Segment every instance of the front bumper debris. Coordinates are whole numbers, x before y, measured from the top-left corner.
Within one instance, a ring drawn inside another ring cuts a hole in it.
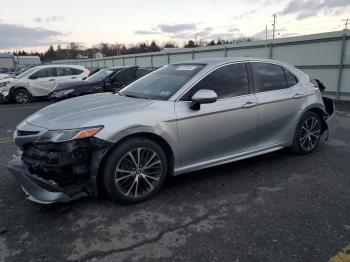
[[[41,178],[35,175],[31,174],[23,162],[18,156],[14,156],[14,158],[9,162],[8,167],[9,170],[19,183],[22,189],[26,194],[28,199],[34,202],[42,204],[47,204],[61,202],[68,202],[74,199],[74,197],[70,196],[61,188],[55,183]]]
[[[61,202],[68,202],[86,196],[92,196],[97,194],[97,176],[100,164],[104,156],[113,144],[95,138],[58,143],[37,144],[29,142],[21,145],[21,149],[20,156],[14,156],[7,166],[9,170],[19,183],[27,196],[27,199],[42,204],[48,204]]]
[[[9,91],[3,92],[5,91],[1,92],[0,93],[0,103],[5,103],[9,101]]]

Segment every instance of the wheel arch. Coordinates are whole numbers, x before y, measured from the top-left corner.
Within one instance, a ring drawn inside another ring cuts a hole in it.
[[[125,136],[113,144],[108,150],[101,160],[97,171],[96,178],[97,189],[98,191],[103,193],[104,195],[105,190],[103,184],[103,175],[102,175],[104,171],[103,169],[105,162],[106,161],[113,150],[115,148],[125,141],[132,138],[139,137],[148,139],[156,143],[163,149],[167,159],[167,175],[172,176],[174,175],[174,158],[175,160],[174,152],[170,145],[164,138],[157,134],[149,132],[138,132],[136,133],[130,134]]]
[[[301,116],[305,114],[307,112],[313,112],[317,114],[318,114],[321,119],[322,123],[322,135],[328,128],[328,126],[326,122],[325,117],[328,115],[324,108],[320,105],[316,104],[315,105],[311,105],[307,108],[304,111],[301,115]]]
[[[21,86],[14,86],[10,88],[9,95],[10,99],[12,100],[14,99],[13,96],[14,95],[16,91],[20,90],[24,90],[27,91],[32,97],[32,93],[25,87],[20,85]]]

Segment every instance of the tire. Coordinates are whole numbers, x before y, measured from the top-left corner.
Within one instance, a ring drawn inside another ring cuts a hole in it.
[[[301,155],[310,153],[314,151],[318,145],[320,140],[322,127],[322,122],[320,117],[317,113],[309,111],[304,114],[299,121],[297,127],[295,131],[293,144],[291,148],[293,152]]]
[[[12,98],[16,103],[25,104],[30,102],[32,97],[30,93],[25,89],[19,89],[14,91]]]
[[[167,158],[162,148],[156,143],[146,138],[137,137],[126,140],[112,150],[111,154],[108,157],[103,167],[103,184],[109,196],[121,204],[131,204],[144,201],[154,196],[159,191],[165,180],[167,173]],[[139,167],[135,166],[139,163]]]

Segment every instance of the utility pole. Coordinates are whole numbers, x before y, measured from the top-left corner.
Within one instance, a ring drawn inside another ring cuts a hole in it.
[[[343,20],[344,22],[345,20],[345,28],[347,31],[348,27],[349,19],[348,18]]]
[[[273,14],[273,25],[272,23],[273,29],[273,37],[272,37],[274,41],[275,37],[275,31],[276,21],[277,15],[275,14]]]
[[[268,27],[266,24],[265,35],[265,39],[267,42],[268,36]]]

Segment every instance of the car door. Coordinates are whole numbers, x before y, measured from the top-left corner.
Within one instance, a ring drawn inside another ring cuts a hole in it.
[[[56,75],[55,68],[51,67],[53,68],[46,68],[40,69],[29,76],[28,87],[29,90],[33,96],[46,96],[52,91],[55,84]]]
[[[81,79],[78,75],[84,71],[82,71],[74,68],[66,67],[56,67],[56,76],[55,80],[56,84],[68,82],[71,82],[81,80]],[[76,71],[77,70],[79,71]]]
[[[279,145],[290,141],[293,135],[302,105],[304,97],[297,79],[289,70],[277,64],[257,62],[252,62],[251,65],[254,81],[254,85],[256,90],[256,95],[259,105],[259,118],[258,141],[258,147],[262,148],[266,147]]]
[[[188,166],[195,165],[201,162],[217,160],[254,149],[256,144],[258,113],[257,101],[255,95],[250,92],[249,80],[246,63],[234,63],[217,68],[201,80],[193,87],[181,98],[175,104],[175,112],[177,117],[178,131],[178,136],[181,158],[181,162],[184,167]],[[201,105],[199,110],[193,110],[189,108],[191,96],[200,89],[207,89],[215,91],[219,97],[215,103]]]

